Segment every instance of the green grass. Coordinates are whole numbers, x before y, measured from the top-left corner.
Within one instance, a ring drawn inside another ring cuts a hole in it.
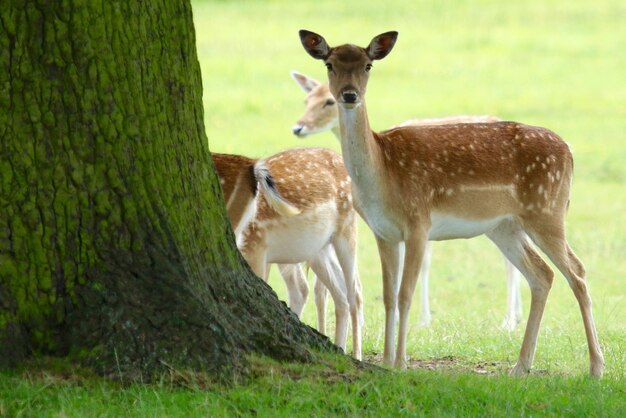
[[[203,74],[206,129],[211,150],[263,157],[292,146],[322,146],[339,149],[330,132],[299,142],[289,131],[302,112],[303,94],[288,75],[292,68],[324,81],[324,66],[304,53],[296,31],[302,27],[323,34],[331,45],[348,42],[364,45],[377,33],[395,29],[401,34],[390,56],[374,65],[367,94],[369,116],[374,129],[381,129],[410,118],[463,114],[489,114],[551,128],[571,143],[575,160],[575,178],[568,220],[569,241],[587,268],[597,328],[606,359],[606,377],[599,382],[587,378],[588,358],[581,316],[572,293],[561,275],[557,276],[547,304],[535,359],[535,372],[527,378],[508,378],[505,371],[515,363],[525,326],[510,334],[497,328],[504,316],[506,290],[503,260],[493,245],[483,238],[435,243],[431,275],[431,305],[434,321],[429,329],[417,327],[418,294],[413,305],[407,351],[415,368],[406,372],[359,372],[337,359],[325,368],[297,365],[280,366],[264,360],[250,379],[227,387],[213,384],[173,386],[166,379],[160,385],[123,387],[91,377],[71,377],[54,370],[41,373],[36,368],[0,375],[0,416],[210,416],[259,415],[263,416],[534,415],[623,416],[626,410],[626,301],[623,273],[626,269],[626,78],[625,73],[626,3],[618,0],[494,1],[395,1],[375,2],[306,0],[298,1],[196,1],[194,7],[199,59]],[[379,260],[371,234],[361,222],[359,236],[359,270],[363,283],[366,320],[363,345],[366,358],[377,360],[383,348],[383,308]],[[287,297],[280,277],[273,271],[270,281],[282,299]],[[312,301],[305,308],[303,322],[313,325],[317,322]],[[529,292],[523,285],[524,314],[528,312]]]
[[[85,377],[69,368],[53,373],[28,372],[5,375],[0,382],[0,416],[61,416],[65,417],[104,416],[209,416],[213,417],[250,416],[283,417],[306,416],[478,416],[528,415],[573,416],[618,416],[626,407],[625,389],[622,381],[611,378],[598,381],[581,376],[540,375],[514,379],[501,375],[418,370],[409,372],[356,371],[347,361],[322,357],[323,366],[284,365],[265,359],[251,358],[252,377],[243,382],[228,386],[207,381],[187,381],[184,385],[172,384],[166,375],[160,384],[120,386],[116,383]]]

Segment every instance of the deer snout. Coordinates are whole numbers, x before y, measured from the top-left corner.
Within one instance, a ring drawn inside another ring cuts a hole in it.
[[[356,103],[358,96],[357,92],[353,90],[346,90],[341,93],[342,102],[347,103]]]
[[[304,126],[299,124],[292,126],[292,133],[297,136],[302,136],[302,131],[304,128]]]

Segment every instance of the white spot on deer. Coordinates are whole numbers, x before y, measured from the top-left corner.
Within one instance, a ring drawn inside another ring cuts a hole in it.
[[[556,180],[560,180],[560,172],[558,169],[555,174],[555,176]]]
[[[537,189],[538,194],[542,194],[544,190],[543,185],[539,185]]]
[[[452,189],[447,189],[446,192],[447,195],[450,196],[453,194],[454,190]]]
[[[534,204],[530,203],[532,204],[527,205],[526,208],[528,210],[533,210],[534,208]]]
[[[547,169],[547,165],[545,163],[541,163],[541,165],[544,170]]]
[[[405,164],[403,160],[399,160],[398,163],[401,167],[404,167]]]
[[[528,174],[531,170],[532,169],[530,165],[526,167],[526,171]]]

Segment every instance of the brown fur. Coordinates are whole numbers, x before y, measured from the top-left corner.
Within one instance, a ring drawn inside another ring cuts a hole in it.
[[[223,192],[227,210],[233,229],[237,229],[243,217],[246,208],[253,200],[257,192],[257,182],[254,176],[254,165],[257,160],[239,155],[231,154],[211,153]]]

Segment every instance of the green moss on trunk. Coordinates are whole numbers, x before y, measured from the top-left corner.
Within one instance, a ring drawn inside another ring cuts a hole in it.
[[[309,346],[330,347],[328,341],[299,322],[264,283],[251,274],[237,252],[223,207],[203,128],[202,89],[189,1],[50,1],[7,2],[0,6],[0,235],[0,361],[12,365],[33,353],[76,354],[102,371],[147,377],[169,365],[217,372],[242,365],[242,354],[255,351],[279,358],[306,359]]]

